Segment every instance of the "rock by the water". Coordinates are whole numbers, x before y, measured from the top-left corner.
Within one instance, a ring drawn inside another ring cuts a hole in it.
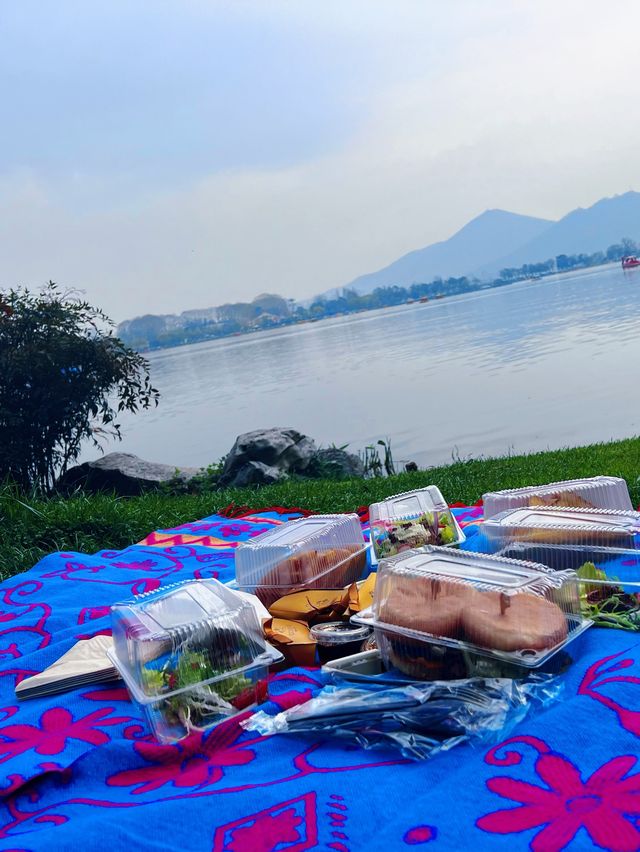
[[[240,487],[245,484],[262,484],[275,481],[273,470],[277,471],[280,479],[291,473],[304,474],[311,463],[316,451],[316,446],[313,440],[292,428],[273,428],[251,431],[238,436],[225,461],[219,485]],[[257,482],[260,476],[264,477],[262,483]]]
[[[309,472],[313,471],[314,476],[333,478],[363,478],[365,473],[363,463],[359,456],[339,448],[332,447],[318,450],[315,455]]]
[[[285,478],[285,474],[277,468],[257,461],[250,461],[242,466],[233,479],[233,487],[244,487],[258,485],[266,485],[275,483]]]
[[[189,467],[177,470],[175,466],[147,461],[132,454],[115,452],[71,468],[61,478],[58,483],[58,489],[65,491],[78,487],[90,492],[113,492],[125,496],[133,496],[176,478],[187,480],[200,473],[201,469]]]

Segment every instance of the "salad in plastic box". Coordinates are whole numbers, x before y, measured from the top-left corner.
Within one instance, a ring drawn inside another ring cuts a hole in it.
[[[465,541],[465,536],[437,486],[429,486],[425,488],[392,496],[385,500],[371,505],[369,511],[371,537],[376,557],[380,559],[411,549],[426,545],[456,545]]]
[[[240,589],[255,594],[267,607],[286,594],[306,589],[338,589],[361,579],[367,564],[367,545],[364,541],[359,519],[356,514],[339,515],[318,515],[292,520],[238,545],[235,555],[236,583]]]
[[[203,730],[266,698],[268,666],[282,659],[282,655],[266,643],[256,609],[244,598],[214,579],[178,583],[112,606],[112,618],[114,647],[108,653],[124,680],[133,699],[143,707],[156,736],[163,741],[178,741],[193,730]]]
[[[576,576],[574,571],[549,572],[542,565],[438,547],[426,547],[383,560],[380,564],[372,607],[351,618],[354,622],[372,625],[384,663],[416,678],[432,678],[435,660],[441,660],[443,647],[469,651],[531,668],[541,665],[586,629],[591,622],[581,616]]]
[[[525,507],[548,506],[582,508],[597,508],[619,510],[633,510],[627,484],[624,479],[610,476],[596,476],[596,477],[550,483],[543,485],[536,485],[487,493],[483,495],[484,513],[485,519],[507,510]]]

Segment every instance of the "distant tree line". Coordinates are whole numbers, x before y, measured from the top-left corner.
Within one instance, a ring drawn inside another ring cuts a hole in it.
[[[347,287],[334,297],[318,297],[306,307],[272,294],[263,294],[249,303],[238,302],[201,312],[189,311],[179,317],[148,315],[122,323],[118,329],[118,334],[127,344],[140,349],[151,349],[186,344],[284,326],[363,311],[385,308],[422,300],[452,296],[576,269],[591,267],[620,260],[624,256],[639,253],[640,247],[633,239],[625,237],[605,250],[589,254],[561,254],[541,262],[501,269],[498,277],[489,282],[467,277],[434,278],[431,282],[415,283],[407,287],[395,285],[375,288],[371,293],[361,294]]]
[[[541,263],[527,264],[517,268],[505,268],[501,270],[499,280],[509,281],[522,280],[534,276],[551,274],[581,268],[586,268],[610,262],[620,261],[624,256],[637,254],[640,249],[637,243],[632,239],[624,237],[619,243],[610,245],[605,251],[598,251],[592,254],[583,253],[570,255],[560,254]]]

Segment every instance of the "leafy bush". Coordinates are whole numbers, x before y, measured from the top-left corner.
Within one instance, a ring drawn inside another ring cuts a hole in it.
[[[208,494],[218,489],[218,485],[226,457],[222,457],[218,462],[209,465],[199,473],[187,479],[181,478],[179,469],[176,469],[175,475],[169,480],[162,484],[159,489],[162,494],[169,496],[197,495]]]
[[[120,438],[120,425],[115,421],[119,411],[133,412],[157,403],[159,393],[151,385],[147,361],[111,333],[112,323],[103,312],[50,283],[37,295],[23,289],[0,293],[0,477],[11,479],[23,489],[38,488],[48,492],[57,479],[78,456],[83,442],[88,439],[99,448],[99,437],[108,434]]]

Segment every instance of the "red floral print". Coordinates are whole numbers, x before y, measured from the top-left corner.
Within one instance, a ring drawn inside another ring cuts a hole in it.
[[[74,721],[72,714],[63,707],[48,709],[41,717],[39,726],[29,725],[10,725],[0,729],[0,737],[5,741],[0,743],[0,763],[31,749],[41,755],[51,755],[58,754],[64,750],[68,739],[75,739],[98,746],[108,742],[111,738],[100,727],[117,725],[129,721],[131,717],[108,717],[114,708],[110,707],[97,710],[84,717]]]
[[[434,826],[426,825],[419,825],[410,829],[404,834],[403,839],[404,843],[408,845],[421,845],[433,841],[437,836],[437,830]]]
[[[251,532],[255,533],[253,525],[244,523],[237,523],[239,524],[224,525],[219,528],[219,532],[222,537],[230,539],[237,539],[244,533]],[[261,529],[258,534],[262,533],[265,530]]]
[[[606,657],[597,661],[588,668],[578,689],[578,694],[587,696],[598,702],[616,714],[622,727],[635,735],[640,737],[640,711],[631,707],[625,707],[611,696],[606,694],[606,690],[612,685],[640,685],[640,678],[636,675],[619,673],[633,667],[636,662],[634,658],[628,657],[618,659],[628,652],[624,651]]]
[[[243,825],[232,830],[231,840],[226,847],[230,852],[271,852],[284,843],[293,843],[301,838],[298,828],[303,822],[303,817],[297,814],[295,809],[291,807],[275,814],[263,813],[251,825]]]
[[[548,786],[544,787],[506,777],[496,777],[489,780],[486,785],[494,793],[519,803],[519,807],[501,810],[481,817],[476,825],[485,831],[500,834],[510,834],[544,826],[533,838],[530,848],[536,852],[550,852],[563,849],[575,836],[579,829],[584,828],[595,844],[613,852],[631,852],[640,848],[640,832],[629,818],[640,815],[640,773],[627,775],[637,762],[637,758],[629,755],[614,758],[595,771],[584,783],[577,768],[566,757],[553,753],[545,753],[536,759],[535,769],[539,777]]]
[[[194,733],[176,745],[158,745],[147,742],[137,742],[134,747],[137,753],[150,764],[144,767],[120,772],[110,777],[107,783],[112,786],[134,786],[132,794],[142,794],[156,790],[168,783],[178,788],[191,787],[203,788],[218,782],[224,775],[223,767],[246,765],[255,758],[256,753],[234,742],[242,731],[235,718],[233,728],[220,726],[210,734]]]
[[[279,803],[259,812],[246,815],[234,821],[217,827],[214,835],[213,852],[272,852],[277,849],[283,852],[300,852],[318,848],[317,799],[315,792],[309,792],[301,796]],[[328,843],[326,848],[347,850],[343,843]],[[337,832],[332,832],[332,836],[336,836]]]

